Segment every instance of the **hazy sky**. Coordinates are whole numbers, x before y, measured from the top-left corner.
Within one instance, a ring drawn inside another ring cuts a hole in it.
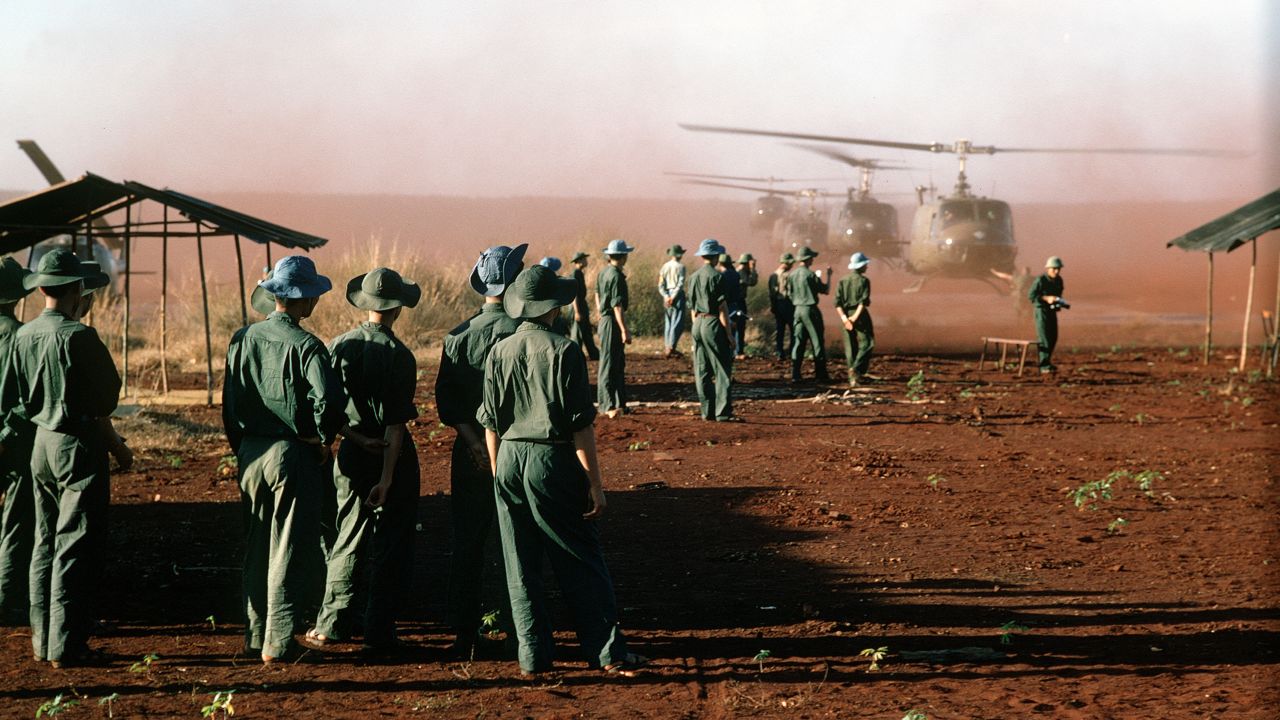
[[[5,0],[0,12],[0,188],[37,188],[42,179],[11,140],[34,137],[68,176],[87,171],[190,191],[261,190],[469,195],[735,196],[730,192],[680,186],[661,176],[664,170],[783,175],[829,175],[839,166],[771,140],[687,133],[675,126],[680,121],[924,142],[963,139],[1000,146],[1196,146],[1253,151],[1249,160],[1004,156],[975,158],[969,172],[977,189],[1011,199],[1253,198],[1280,183],[1275,147],[1279,46],[1276,2],[1239,0],[1057,1],[613,2],[421,1],[379,2],[101,1]],[[851,147],[853,153],[908,162],[925,170],[878,179],[885,193],[930,180],[949,189],[955,168],[950,157]]]

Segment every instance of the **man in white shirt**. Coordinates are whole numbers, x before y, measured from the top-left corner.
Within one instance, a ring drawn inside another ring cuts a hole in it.
[[[664,357],[680,357],[681,353],[677,350],[677,343],[684,329],[684,318],[686,307],[685,282],[686,270],[681,261],[685,250],[677,244],[668,248],[667,253],[671,258],[660,268],[659,279],[659,291],[663,298],[665,311],[664,324],[664,340],[665,350]]]

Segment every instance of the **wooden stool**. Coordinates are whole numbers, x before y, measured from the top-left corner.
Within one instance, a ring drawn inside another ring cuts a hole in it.
[[[988,337],[982,337],[983,346],[978,367],[979,372],[983,369],[989,344],[996,344],[1000,350],[999,370],[1002,374],[1005,370],[1008,351],[1010,347],[1021,347],[1017,374],[1022,377],[1030,345],[1038,346],[1038,342],[1034,340],[1028,340]]]

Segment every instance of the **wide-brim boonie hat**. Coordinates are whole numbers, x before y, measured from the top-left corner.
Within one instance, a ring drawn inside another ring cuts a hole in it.
[[[299,255],[285,256],[277,262],[270,277],[257,284],[278,299],[303,299],[316,298],[332,290],[332,283],[329,278],[318,273],[314,263],[309,257]]]
[[[713,256],[717,258],[725,252],[725,248],[714,238],[707,238],[701,241],[696,254],[701,257],[709,257]]]
[[[96,276],[101,270],[87,268],[71,250],[64,248],[56,248],[42,256],[36,270],[21,279],[24,289],[30,290],[40,287],[56,287],[90,279]]]
[[[570,304],[575,300],[577,292],[577,282],[571,278],[561,278],[544,266],[536,265],[521,272],[512,282],[503,298],[503,306],[508,315],[516,319],[536,318],[555,308]]]
[[[818,257],[819,253],[813,250],[808,246],[804,246],[798,251],[797,259],[800,261],[811,259]]]
[[[581,260],[588,259],[590,254],[582,251],[577,251],[573,256],[570,261],[571,263],[575,263]]]
[[[789,252],[785,252],[780,256],[779,261],[780,264],[793,264],[796,260],[793,254]]]
[[[864,253],[858,252],[852,255],[847,269],[856,270],[865,267],[869,264],[870,260]]]
[[[82,261],[85,270],[93,274],[85,278],[82,292],[82,296],[88,295],[109,285],[111,281],[109,276],[101,270],[101,265],[95,261]]]
[[[1046,260],[1045,267],[1048,268],[1056,268],[1060,269],[1063,267],[1063,263],[1060,257],[1056,256],[1051,256]]]
[[[625,240],[619,239],[613,239],[602,252],[607,255],[624,255],[633,252],[636,248],[627,244]]]
[[[528,244],[520,244],[513,248],[503,245],[491,247],[482,253],[475,264],[469,279],[472,289],[487,297],[496,297],[501,295],[523,267],[523,260]]]
[[[727,265],[732,263],[732,257],[726,253],[722,253],[718,256],[717,260],[718,264]]]
[[[13,303],[17,302],[32,292],[33,288],[24,287],[23,280],[32,273],[11,257],[6,256],[0,263],[0,303]]]
[[[549,256],[541,259],[538,264],[542,266],[546,267],[554,272],[558,272],[562,266],[562,261],[558,258],[553,256]]]
[[[755,259],[751,253],[744,253],[739,256],[737,263],[740,264],[745,264]]]
[[[385,267],[381,267],[362,275],[357,276],[348,281],[346,292],[348,303],[362,310],[382,312],[399,307],[416,307],[421,297],[421,287],[412,281],[406,280],[395,271]]]
[[[667,255],[675,257],[683,256],[686,252],[684,248],[679,244],[675,244],[667,249]]]

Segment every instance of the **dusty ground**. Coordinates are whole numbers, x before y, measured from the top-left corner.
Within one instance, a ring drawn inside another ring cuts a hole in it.
[[[214,410],[160,408],[121,422],[146,449],[138,468],[114,479],[111,560],[102,588],[105,629],[97,644],[118,658],[105,668],[55,671],[30,659],[28,631],[10,628],[0,645],[0,717],[29,717],[58,693],[81,699],[68,717],[107,717],[106,696],[116,717],[197,717],[215,691],[234,689],[237,717],[791,717],[900,718],[914,708],[933,718],[1271,718],[1280,703],[1280,619],[1277,538],[1277,386],[1230,375],[1221,359],[1208,371],[1188,356],[1162,349],[1065,354],[1057,382],[975,370],[972,357],[897,356],[879,359],[873,370],[886,380],[870,392],[810,401],[820,389],[782,384],[782,367],[756,358],[739,367],[742,425],[708,425],[679,402],[691,399],[688,363],[634,355],[628,361],[640,407],[635,415],[599,424],[610,509],[601,527],[627,630],[637,649],[655,659],[650,673],[637,679],[610,679],[585,669],[565,632],[561,675],[545,683],[521,680],[513,661],[445,661],[444,578],[448,562],[447,455],[452,433],[436,428],[426,367],[416,437],[423,462],[420,540],[404,634],[421,655],[399,664],[372,664],[351,653],[270,669],[237,654],[241,644],[237,607],[241,523],[234,479],[218,469],[223,454]],[[1146,497],[1131,478],[1118,480],[1098,510],[1076,510],[1066,492],[1118,470],[1161,472]],[[906,401],[906,380],[919,369],[925,372],[924,401]],[[876,671],[860,652],[888,648]],[[130,666],[151,652],[159,656],[148,668]]]

